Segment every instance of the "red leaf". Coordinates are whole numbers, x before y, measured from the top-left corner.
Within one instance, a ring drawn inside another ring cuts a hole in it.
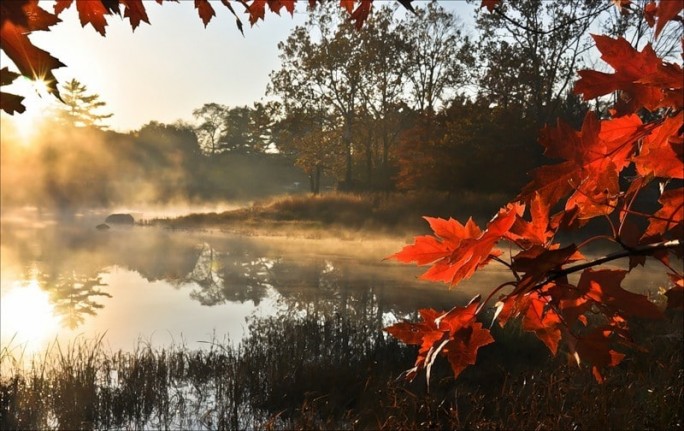
[[[351,20],[355,22],[355,29],[360,30],[367,19],[370,13],[372,6],[373,0],[360,0],[359,4],[351,15]]]
[[[356,1],[357,0],[340,0],[340,7],[341,7],[346,10],[346,12],[350,14],[353,12]]]
[[[248,6],[249,20],[251,25],[253,25],[260,19],[264,20],[265,12],[266,0],[253,0],[251,4]]]
[[[449,341],[444,348],[444,351],[452,368],[455,379],[469,365],[474,365],[476,362],[477,352],[479,348],[495,342],[488,329],[483,329],[481,323],[475,322],[470,326],[460,331],[455,338]]]
[[[655,32],[655,38],[657,39],[665,25],[671,20],[675,19],[679,14],[683,7],[684,9],[684,3],[680,0],[660,0],[656,11],[657,21]]]
[[[523,317],[523,330],[534,332],[539,339],[547,346],[554,356],[556,355],[561,335],[560,327],[561,321],[560,317],[553,308],[547,306],[547,302],[535,292],[528,296],[529,300],[529,305]]]
[[[579,292],[600,306],[606,306],[615,312],[624,316],[630,316],[657,319],[662,317],[662,313],[646,296],[630,292],[619,286],[627,273],[625,270],[597,270],[587,269],[582,274],[577,286]]]
[[[533,245],[544,245],[552,237],[553,232],[549,231],[549,206],[544,202],[539,194],[535,193],[531,200],[529,207],[531,222],[525,220],[519,215],[507,235],[507,237],[521,245],[522,247],[527,248]]]
[[[610,343],[613,332],[611,329],[601,328],[596,328],[586,335],[578,338],[575,347],[581,361],[586,362],[592,365],[592,372],[598,383],[603,383],[604,379],[600,371],[601,368],[618,365],[624,357],[624,354],[615,351],[610,348]]]
[[[592,35],[600,52],[603,60],[612,66],[615,72],[611,74],[588,70],[578,71],[581,79],[576,82],[574,89],[575,94],[583,94],[585,100],[589,100],[618,90],[623,91],[627,96],[622,98],[628,102],[620,104],[620,111],[627,113],[634,113],[643,107],[651,111],[663,107],[673,106],[677,108],[682,105],[680,90],[672,101],[669,92],[673,89],[682,89],[681,66],[673,64],[663,64],[649,43],[640,53],[634,49],[629,42],[623,38],[613,39],[607,36]]]
[[[73,2],[73,0],[56,0],[54,6],[54,11],[56,15],[58,15],[62,12],[70,7]]]
[[[684,118],[684,112],[679,112],[676,116],[666,118],[664,122],[650,133],[642,142],[640,153],[634,160],[639,175],[644,176],[651,174],[657,177],[666,178],[676,178],[680,179],[684,178],[684,145],[682,141]]]
[[[142,0],[119,0],[124,4],[125,8],[124,13],[124,17],[129,18],[129,22],[133,31],[139,26],[140,22],[150,23]]]
[[[482,0],[480,8],[486,7],[489,12],[493,12],[496,7],[500,2],[501,4],[501,0]]]
[[[9,20],[5,20],[0,28],[0,47],[14,63],[22,74],[35,80],[42,80],[46,82],[49,91],[55,95],[59,95],[55,76],[53,73],[53,69],[65,66],[57,58],[53,57],[47,52],[34,46],[27,37],[27,29],[16,25]]]
[[[100,0],[76,0],[76,8],[77,8],[81,25],[84,27],[88,24],[91,24],[94,29],[103,36],[105,36],[107,23],[105,15],[109,13]]]
[[[659,200],[662,206],[654,215],[650,220],[649,225],[642,237],[642,241],[652,238],[658,238],[670,231],[673,231],[675,237],[680,238],[683,236],[684,224],[684,187],[664,191]]]
[[[637,115],[631,115],[609,120],[598,121],[594,113],[590,112],[585,117],[581,131],[575,131],[560,120],[556,127],[545,127],[540,134],[540,143],[546,148],[545,154],[550,157],[559,157],[567,160],[559,164],[537,168],[532,173],[533,179],[517,198],[528,202],[538,194],[547,206],[552,206],[569,193],[573,193],[565,207],[566,211],[577,206],[576,218],[586,219],[611,213],[615,208],[618,191],[618,173],[629,164],[629,159],[636,149],[637,140],[648,132]]]
[[[208,0],[195,0],[195,7],[198,11],[198,13],[203,22],[205,28],[211,20],[216,14],[213,8],[210,4]]]
[[[493,249],[494,245],[506,235],[515,221],[517,213],[522,207],[516,204],[508,206],[500,211],[489,224],[487,229],[483,232],[470,218],[465,226],[453,219],[448,220],[425,217],[437,236],[425,236],[417,237],[414,244],[405,247],[399,252],[389,257],[404,262],[415,262],[420,265],[433,264],[421,277],[427,280],[448,282],[454,285],[464,279],[468,278],[479,268],[487,264],[495,256],[499,256],[499,252]]]
[[[423,321],[419,323],[401,322],[384,329],[389,333],[407,344],[420,346],[414,369],[406,375],[410,380],[416,372],[426,369],[429,377],[430,368],[437,354],[446,355],[451,365],[456,378],[464,368],[475,363],[478,349],[494,341],[487,329],[482,329],[482,324],[475,321],[475,312],[478,306],[478,302],[474,302],[466,307],[456,307],[446,313],[440,313],[432,309],[419,309]]]

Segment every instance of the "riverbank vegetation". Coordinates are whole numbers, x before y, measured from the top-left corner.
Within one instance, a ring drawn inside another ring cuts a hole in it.
[[[158,348],[142,341],[131,352],[110,352],[102,339],[78,340],[68,345],[53,344],[47,352],[32,359],[22,356],[21,346],[6,347],[0,356],[2,375],[0,383],[2,430],[57,429],[441,429],[680,429],[684,416],[684,371],[681,344],[681,316],[669,316],[669,320],[647,323],[635,335],[648,351],[633,355],[610,372],[610,379],[603,385],[596,385],[592,376],[560,358],[552,359],[540,342],[520,328],[495,329],[498,342],[482,349],[477,365],[454,380],[446,364],[435,364],[428,392],[424,377],[410,383],[396,378],[411,365],[415,351],[381,332],[377,325],[337,314],[329,316],[271,317],[250,320],[250,335],[238,344],[207,339],[206,348],[193,350],[181,344]]]
[[[274,235],[279,233],[292,235],[297,232],[319,232],[323,229],[342,229],[359,234],[370,235],[377,233],[385,235],[402,236],[425,229],[426,224],[422,217],[423,213],[444,217],[472,216],[477,220],[486,221],[486,217],[497,209],[502,194],[449,193],[405,193],[397,194],[332,192],[313,196],[305,194],[283,195],[256,201],[243,208],[221,212],[203,212],[172,218],[156,218],[142,221],[143,225],[157,225],[172,228],[219,228],[240,233]]]

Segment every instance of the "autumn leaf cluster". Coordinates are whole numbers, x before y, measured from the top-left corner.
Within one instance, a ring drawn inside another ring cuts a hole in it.
[[[428,309],[420,310],[421,323],[400,322],[385,330],[408,344],[419,346],[418,358],[409,378],[421,370],[429,371],[438,352],[446,356],[456,377],[467,366],[473,364],[479,348],[494,341],[476,318],[490,301],[496,301],[494,319],[502,328],[515,317],[521,320],[523,329],[535,334],[555,356],[561,350],[579,365],[587,364],[598,382],[604,381],[603,368],[619,365],[627,351],[636,347],[628,329],[632,318],[659,319],[664,313],[643,294],[629,292],[621,284],[630,270],[645,263],[646,258],[657,260],[672,282],[666,293],[669,309],[681,309],[684,292],[684,276],[673,260],[682,258],[682,238],[684,234],[684,145],[683,78],[681,65],[662,61],[649,43],[639,51],[623,38],[593,35],[602,60],[614,69],[611,73],[581,70],[573,91],[587,100],[616,93],[618,97],[607,119],[589,111],[579,131],[560,121],[541,130],[538,137],[547,157],[560,161],[532,171],[532,179],[512,203],[506,204],[483,229],[471,219],[464,224],[456,220],[425,217],[434,234],[420,237],[390,258],[430,266],[421,278],[456,285],[489,264],[504,264],[510,271],[512,280],[492,288],[484,302],[477,296],[470,305],[443,312]],[[680,20],[682,2],[648,3],[647,11],[658,34],[669,20]],[[579,244],[556,241],[560,233],[582,232],[591,219],[604,218],[608,233],[587,237]],[[658,210],[646,214],[634,209],[639,199],[647,195],[653,183],[662,184]],[[610,242],[617,251],[601,258],[589,259],[582,252],[588,244],[601,240]],[[628,270],[603,265],[621,258],[629,259]],[[499,1],[482,1],[482,7],[496,12]],[[507,256],[499,246],[505,245],[513,251]],[[579,281],[571,281],[569,275],[580,272]],[[624,9],[632,4],[621,2]]]

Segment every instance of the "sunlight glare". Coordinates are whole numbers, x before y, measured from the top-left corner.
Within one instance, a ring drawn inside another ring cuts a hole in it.
[[[33,81],[25,77],[20,77],[7,87],[7,91],[24,97],[23,103],[26,109],[22,114],[16,113],[9,117],[11,122],[16,129],[21,144],[25,146],[30,145],[38,133],[45,120],[52,117],[56,99],[48,92],[48,86],[46,82],[41,80]]]
[[[0,302],[0,316],[3,344],[13,338],[13,343],[25,345],[27,351],[34,352],[45,346],[45,344],[50,338],[55,336],[59,327],[59,318],[55,315],[53,306],[50,302],[48,293],[41,289],[36,280],[31,280],[25,285],[16,285],[3,296]]]

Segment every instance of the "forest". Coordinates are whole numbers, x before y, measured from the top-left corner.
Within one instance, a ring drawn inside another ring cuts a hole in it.
[[[537,130],[559,119],[578,128],[590,105],[571,91],[577,68],[592,61],[590,32],[600,30],[613,36],[631,36],[638,45],[648,29],[643,13],[622,14],[601,1],[575,1],[557,4],[529,0],[502,5],[506,14],[520,25],[512,26],[502,15],[477,13],[474,28],[465,28],[460,18],[433,1],[408,14],[388,3],[369,17],[362,32],[344,17],[345,11],[331,3],[321,5],[279,45],[281,68],[272,71],[264,100],[249,106],[229,106],[211,102],[195,108],[193,117],[167,125],[155,121],[127,134],[107,130],[107,104],[76,78],[60,85],[65,104],[55,106],[51,123],[43,124],[34,139],[38,145],[12,145],[23,136],[11,133],[12,124],[3,124],[3,202],[7,204],[37,204],[64,209],[138,202],[166,203],[171,201],[248,200],[268,195],[334,190],[358,192],[423,192],[487,194],[503,193],[511,198],[529,179],[528,172],[544,163],[543,148],[537,144]],[[655,47],[665,59],[678,56],[677,29],[668,28]],[[9,166],[33,166],[31,172],[12,170]],[[605,100],[595,107],[606,112],[611,102]],[[560,16],[570,24],[553,29]]]

